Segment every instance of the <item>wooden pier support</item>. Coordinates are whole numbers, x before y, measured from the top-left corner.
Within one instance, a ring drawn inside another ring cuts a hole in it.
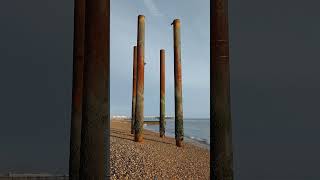
[[[183,113],[182,92],[182,82],[181,61],[181,48],[180,27],[180,21],[179,19],[175,19],[172,24],[173,24],[174,45],[174,74],[175,94],[175,133],[176,145],[181,148],[183,139],[184,134],[183,125]]]
[[[73,74],[72,97],[71,119],[70,138],[69,165],[69,176],[70,180],[79,180],[80,158],[81,131],[82,108],[83,78],[84,54],[85,25],[85,0],[74,0],[74,24],[73,57]]]
[[[143,140],[143,132],[144,112],[144,55],[145,35],[145,18],[143,15],[139,15],[138,18],[138,28],[137,33],[138,31],[137,38],[137,88],[136,107],[135,117],[136,116],[134,123],[135,123],[135,133],[134,140],[137,142],[142,142]]]
[[[137,82],[136,84],[137,76],[137,46],[134,46],[133,51],[133,78],[132,95],[132,105],[131,122],[131,134],[134,134],[134,128],[135,114],[136,102],[136,98]]]
[[[105,130],[109,128],[110,112],[110,96],[109,85],[110,80],[109,63],[110,35],[110,0],[90,0],[86,2],[86,7],[85,11],[86,15],[85,26],[85,51],[83,85],[83,110],[81,136],[81,146],[80,153],[81,157],[80,162],[80,171],[79,175],[81,180],[95,179],[96,180],[102,180],[106,178],[105,169],[108,169],[109,155],[109,149],[104,149],[104,143],[109,144],[109,131]]]
[[[165,113],[165,51],[166,50],[162,49],[160,51],[160,117],[159,121],[160,121],[159,129],[160,133],[160,137],[164,137],[165,135],[165,128],[166,124]]]
[[[210,26],[211,30],[210,43],[210,50],[211,54],[210,59],[210,70],[211,68],[210,77],[210,120],[213,125],[213,129],[211,131],[211,142],[213,154],[211,156],[211,166],[213,169],[209,175],[215,180],[233,180],[233,160],[232,139],[231,118],[230,101],[229,68],[229,48],[228,25],[228,0],[215,0],[210,3]]]

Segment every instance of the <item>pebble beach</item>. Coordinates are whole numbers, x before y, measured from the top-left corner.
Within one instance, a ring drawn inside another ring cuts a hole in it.
[[[210,173],[210,156],[209,149],[202,147],[191,142],[184,142],[184,147],[176,147],[175,143],[175,139],[170,137],[160,138],[158,133],[152,132],[144,129],[144,140],[141,144],[133,141],[134,137],[130,132],[130,121],[126,120],[111,120],[110,144],[111,152],[110,156],[111,160],[110,164],[111,166],[110,171],[111,179],[210,179],[209,175]]]

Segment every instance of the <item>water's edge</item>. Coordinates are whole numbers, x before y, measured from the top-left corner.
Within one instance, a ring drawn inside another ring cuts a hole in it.
[[[184,137],[185,142],[192,144],[198,147],[210,150],[210,144],[208,144],[206,140],[200,138],[185,136]],[[154,126],[155,125],[150,125],[144,124],[144,128],[149,131],[157,133],[159,133],[159,131],[157,131],[152,128],[150,128],[150,126]],[[165,132],[167,133],[165,135],[168,137],[175,138],[175,135],[170,133]]]

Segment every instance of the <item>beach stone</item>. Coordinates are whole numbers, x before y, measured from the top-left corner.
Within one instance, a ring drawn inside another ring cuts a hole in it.
[[[133,141],[133,136],[130,132],[130,121],[122,120],[112,120],[111,123],[110,150],[111,179],[209,179],[210,169],[210,154],[208,149],[189,142],[184,142],[184,147],[176,147],[175,143],[175,139],[168,137],[164,138],[160,138],[158,133],[154,133],[150,131],[144,130],[144,143],[138,143]]]

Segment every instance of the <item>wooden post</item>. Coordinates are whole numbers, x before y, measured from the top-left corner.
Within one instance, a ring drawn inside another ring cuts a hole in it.
[[[106,160],[108,163],[109,149],[105,149],[104,145],[109,143],[109,139],[104,140],[109,137],[108,133],[110,113],[109,104],[110,100],[109,89],[110,82],[109,73],[110,25],[110,0],[88,0],[86,3],[85,39],[85,53],[83,87],[83,108],[82,125],[81,140],[80,179],[83,180],[93,179],[97,180],[101,180],[105,179],[105,162]],[[105,161],[105,156],[107,156]]]
[[[228,0],[214,0],[210,5],[210,24],[211,32],[210,45],[211,57],[210,70],[211,68],[210,77],[210,120],[213,125],[213,129],[211,131],[211,142],[213,153],[211,157],[211,166],[214,170],[210,173],[214,180],[219,180],[223,179],[228,180],[233,180],[233,160],[232,139],[231,118],[230,101],[229,68],[229,49],[228,26]]]
[[[165,51],[166,50],[162,49],[160,51],[160,121],[159,125],[160,137],[164,137],[165,135],[165,128],[166,124],[165,113]]]
[[[73,76],[72,99],[72,104],[71,123],[70,134],[69,169],[69,176],[70,180],[79,180],[80,158],[81,131],[82,108],[83,78],[84,54],[84,50],[85,28],[85,0],[74,0],[74,24],[73,57]]]
[[[175,94],[175,134],[176,144],[178,147],[182,147],[182,143],[184,134],[183,125],[183,114],[182,93],[182,82],[181,61],[181,49],[180,28],[180,21],[179,19],[175,19],[172,24],[173,24],[174,44],[174,74]]]
[[[135,128],[135,138],[134,138],[136,142],[142,142],[143,140],[143,132],[144,112],[144,51],[145,31],[145,18],[143,15],[139,15],[138,18],[138,23],[137,50],[137,90],[136,105],[136,109]]]
[[[136,102],[136,98],[137,82],[136,84],[137,80],[136,81],[137,77],[137,46],[134,46],[133,51],[133,80],[132,97],[132,107],[131,124],[131,134],[134,134],[134,128],[135,114]]]

